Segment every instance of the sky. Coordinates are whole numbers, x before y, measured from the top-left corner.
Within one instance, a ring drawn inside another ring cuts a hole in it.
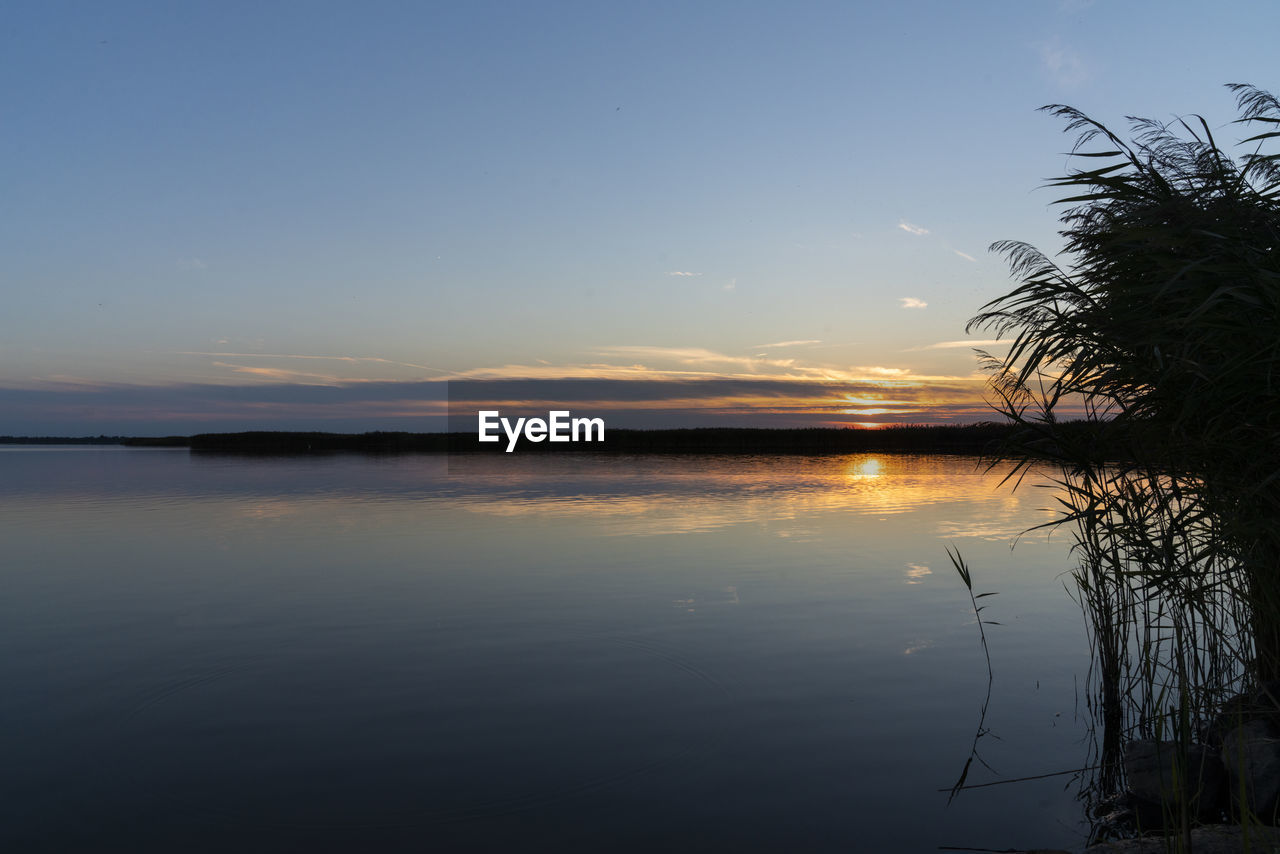
[[[1039,106],[1065,102],[1120,130],[1129,114],[1166,120],[1198,112],[1228,144],[1242,138],[1227,82],[1275,90],[1280,4],[1160,2],[616,2],[12,2],[0,23],[0,306],[0,435],[160,435],[243,429],[440,430],[450,383],[533,379],[522,400],[617,417],[614,426],[960,423],[992,418],[974,346],[1002,352],[987,332],[965,335],[966,320],[1016,284],[990,243],[1023,239],[1054,255],[1061,245],[1050,180],[1070,168],[1071,135]]]

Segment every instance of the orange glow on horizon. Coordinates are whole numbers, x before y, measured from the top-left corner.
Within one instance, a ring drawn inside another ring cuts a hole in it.
[[[846,409],[841,411],[841,414],[854,415],[868,415],[901,414],[916,413],[921,410],[914,407],[912,408],[877,408],[855,409]]]

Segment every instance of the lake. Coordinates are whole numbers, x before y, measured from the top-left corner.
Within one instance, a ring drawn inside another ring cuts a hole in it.
[[[1078,847],[1085,836],[1077,781],[1071,775],[967,790],[948,806],[947,793],[967,761],[987,688],[987,668],[970,599],[945,550],[959,548],[983,593],[994,681],[979,754],[996,773],[974,764],[970,785],[1070,770],[1086,764],[1088,732],[1083,702],[1088,651],[1082,615],[1066,591],[1070,536],[1019,533],[1052,517],[1053,491],[1031,478],[1014,492],[968,457],[869,455],[817,457],[399,456],[247,457],[193,454],[184,449],[0,446],[0,742],[0,845],[11,851],[931,851],[939,848]]]

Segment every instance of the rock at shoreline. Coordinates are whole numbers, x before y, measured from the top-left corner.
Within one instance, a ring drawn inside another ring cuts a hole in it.
[[[1231,780],[1242,780],[1247,808],[1252,814],[1265,823],[1274,824],[1280,805],[1280,729],[1269,719],[1257,718],[1245,721],[1223,735],[1222,759]]]
[[[1190,745],[1185,756],[1181,756],[1178,742],[1144,739],[1129,743],[1125,749],[1124,768],[1129,790],[1133,797],[1147,805],[1176,812],[1184,799],[1194,815],[1203,820],[1219,815],[1226,778],[1226,773],[1217,753],[1204,745]]]
[[[1251,827],[1246,830],[1238,825],[1213,825],[1193,829],[1190,834],[1189,846],[1182,840],[1160,836],[1107,842],[1092,846],[1085,850],[1084,854],[1165,854],[1169,851],[1191,850],[1198,854],[1243,854],[1247,851],[1253,854],[1269,854],[1280,849],[1280,828],[1268,827]]]

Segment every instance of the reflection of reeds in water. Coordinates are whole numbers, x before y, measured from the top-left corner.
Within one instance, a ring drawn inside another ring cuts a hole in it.
[[[979,741],[990,732],[985,728],[985,719],[989,706],[994,678],[989,648],[983,626],[987,624],[999,625],[993,621],[983,620],[982,613],[985,606],[979,605],[977,600],[997,594],[993,592],[975,594],[973,586],[972,573],[959,551],[948,547],[947,552],[948,556],[961,578],[970,597],[987,667],[988,675],[987,689],[981,707],[978,724],[970,751],[970,755],[964,765],[959,777],[951,789],[948,798],[949,805],[964,788],[972,764],[976,760],[985,767],[992,770],[982,758],[978,750]]]
[[[1113,469],[1063,479],[1068,518],[1075,523],[1080,564],[1074,574],[1080,602],[1088,621],[1093,657],[1087,700],[1096,732],[1088,766],[1095,769],[1081,791],[1091,809],[1111,801],[1125,786],[1122,762],[1125,742],[1145,738],[1177,743],[1181,756],[1207,735],[1225,700],[1243,689],[1255,657],[1242,566],[1224,546],[1211,518],[1198,510],[1197,485],[1167,476],[1145,476]],[[1187,815],[1174,815],[1177,825],[1190,819]],[[1178,802],[1185,813],[1189,798]]]

